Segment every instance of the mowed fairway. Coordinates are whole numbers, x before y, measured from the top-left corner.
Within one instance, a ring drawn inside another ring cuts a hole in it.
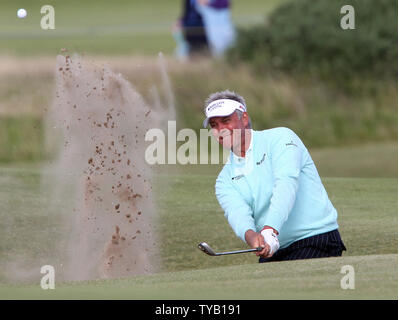
[[[390,254],[336,258],[330,258],[261,264],[254,264],[165,273],[123,279],[57,284],[55,290],[42,290],[39,285],[5,287],[0,285],[0,298],[11,299],[163,299],[244,299],[382,299],[398,299],[398,275],[396,269],[398,261],[398,254]],[[355,289],[341,289],[341,282],[344,275],[340,270],[345,264],[353,267],[355,271]]]
[[[158,274],[120,279],[68,283],[56,282],[56,290],[44,291],[40,289],[40,265],[34,264],[37,258],[57,267],[62,260],[53,253],[53,243],[64,240],[67,235],[63,233],[57,215],[49,216],[45,213],[46,195],[40,191],[40,171],[38,167],[4,167],[0,169],[0,269],[0,298],[81,299],[263,299],[299,298],[306,299],[398,299],[398,273],[395,268],[398,262],[397,204],[398,178],[366,178],[366,170],[362,171],[365,177],[322,177],[331,199],[339,213],[340,230],[348,251],[340,258],[333,258],[264,264],[258,264],[255,255],[247,254],[219,257],[209,257],[195,248],[199,242],[206,241],[217,251],[241,249],[246,247],[231,231],[214,196],[214,179],[219,168],[215,166],[200,166],[181,168],[158,174],[156,187],[158,211],[157,232],[160,236],[159,246],[162,263]],[[6,262],[14,256],[23,257],[25,262],[38,274],[34,283],[12,285],[4,273]],[[340,273],[343,265],[352,265],[355,271],[355,290],[342,290],[339,284],[344,274]],[[319,166],[327,169],[327,161],[334,162],[333,157],[325,158]],[[382,158],[382,146],[378,145],[374,147]],[[320,159],[326,150],[314,152]],[[349,152],[345,148],[345,155],[350,159]],[[387,152],[391,152],[391,144],[388,144]],[[366,146],[366,153],[372,147]]]

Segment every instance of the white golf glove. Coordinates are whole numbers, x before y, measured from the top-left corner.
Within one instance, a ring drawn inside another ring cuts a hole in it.
[[[267,243],[270,247],[270,252],[267,254],[271,255],[275,253],[279,248],[279,241],[276,234],[274,233],[273,229],[265,229],[261,231],[261,235],[264,237],[265,243]]]

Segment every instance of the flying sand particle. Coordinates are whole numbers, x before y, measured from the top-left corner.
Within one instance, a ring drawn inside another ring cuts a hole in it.
[[[68,203],[77,203],[81,206],[69,217],[72,228],[70,235],[68,263],[63,264],[67,280],[76,280],[118,277],[150,272],[156,268],[149,257],[150,252],[156,257],[155,235],[149,224],[155,213],[154,201],[150,184],[152,172],[144,158],[145,150],[144,136],[149,128],[163,128],[166,119],[174,119],[174,109],[166,110],[152,110],[130,84],[120,75],[115,74],[108,68],[100,68],[85,62],[75,55],[72,59],[59,56],[57,60],[56,75],[56,93],[53,107],[48,116],[55,120],[53,125],[63,131],[64,141],[68,141],[68,148],[60,150],[57,166],[60,171],[58,184],[75,191],[76,199],[67,198]],[[128,207],[130,212],[136,212],[141,218],[133,224],[132,214],[117,215],[113,213]],[[132,177],[137,173],[130,171],[137,168],[144,179],[136,181]],[[143,208],[146,213],[144,217],[140,212]],[[73,176],[68,176],[66,172],[73,172]]]

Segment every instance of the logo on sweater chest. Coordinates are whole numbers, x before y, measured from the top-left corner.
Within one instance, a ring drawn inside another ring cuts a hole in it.
[[[264,153],[261,159],[261,160],[256,162],[256,165],[260,165],[264,162],[266,155],[265,153]]]
[[[292,139],[291,142],[284,144],[287,146],[296,146],[297,148],[297,146],[293,141]]]
[[[244,174],[239,174],[241,175],[238,175],[234,177],[232,177],[232,180],[235,180],[233,181],[238,180],[244,177]]]

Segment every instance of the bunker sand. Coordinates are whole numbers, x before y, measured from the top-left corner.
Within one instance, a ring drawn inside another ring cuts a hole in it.
[[[68,258],[64,264],[65,280],[79,280],[121,277],[138,274],[152,273],[156,271],[157,241],[154,231],[156,211],[152,189],[152,171],[145,161],[144,157],[146,145],[144,140],[145,134],[150,127],[162,128],[163,123],[174,116],[171,91],[168,108],[163,108],[160,104],[155,108],[149,106],[139,93],[119,74],[115,74],[106,66],[99,67],[80,58],[60,55],[57,59],[56,70],[56,89],[53,106],[48,118],[47,142],[50,146],[56,140],[59,147],[57,160],[54,167],[56,177],[52,188],[56,198],[61,198],[66,189],[71,190],[73,209],[66,215],[70,229],[70,240],[68,246]],[[53,138],[60,134],[61,140]]]

